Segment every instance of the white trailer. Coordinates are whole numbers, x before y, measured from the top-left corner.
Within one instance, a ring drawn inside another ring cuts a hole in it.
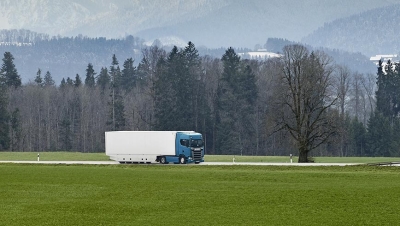
[[[183,132],[179,131],[113,131],[105,133],[105,144],[106,154],[113,160],[123,163],[153,163],[158,162],[167,163],[167,161],[174,162],[183,161],[179,163],[191,162],[195,153],[199,154],[200,148],[195,148],[188,146],[192,143],[194,144],[196,140],[202,140],[201,134],[190,131]],[[203,147],[201,147],[201,152],[202,154],[201,159],[203,162],[204,151]],[[184,141],[188,141],[186,146]]]

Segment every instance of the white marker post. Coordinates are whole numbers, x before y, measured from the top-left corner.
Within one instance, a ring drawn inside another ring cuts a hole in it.
[[[235,163],[235,155],[233,158],[233,163]]]
[[[292,154],[290,154],[290,163],[293,163]]]
[[[39,152],[37,156],[37,161],[40,161],[40,157]]]

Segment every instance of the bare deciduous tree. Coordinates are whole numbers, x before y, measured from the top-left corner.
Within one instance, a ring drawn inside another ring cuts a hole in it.
[[[364,103],[364,109],[363,122],[366,126],[368,117],[373,110],[374,110],[376,103],[375,97],[376,85],[376,79],[374,74],[370,73],[368,73],[367,75],[366,73],[365,79],[361,80],[362,84],[367,95],[369,104],[369,109]],[[368,108],[369,112],[367,110]]]
[[[283,48],[283,55],[281,59],[281,85],[278,98],[281,111],[278,123],[280,129],[286,129],[296,141],[299,154],[299,162],[309,162],[308,156],[309,152],[327,141],[327,140],[334,132],[333,125],[330,121],[328,112],[335,103],[338,97],[332,92],[333,82],[332,78],[333,70],[330,58],[322,52],[315,52],[309,53],[305,46],[297,45],[290,45]]]
[[[336,70],[336,87],[338,99],[338,105],[340,114],[339,117],[339,124],[338,122],[339,127],[338,132],[339,132],[340,142],[339,150],[340,156],[344,156],[345,150],[345,136],[347,136],[347,129],[345,121],[345,109],[348,101],[348,97],[351,77],[351,73],[347,66],[337,65]]]

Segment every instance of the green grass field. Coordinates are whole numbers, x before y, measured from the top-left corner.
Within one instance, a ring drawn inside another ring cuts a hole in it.
[[[222,155],[205,155],[205,161],[218,162],[231,162],[234,157],[236,162],[278,162],[283,163],[290,162],[289,156],[244,156]],[[315,157],[314,160],[318,163],[367,163],[388,162],[400,162],[400,158],[388,157]],[[295,156],[293,158],[293,162],[297,162],[299,157]]]
[[[90,153],[68,152],[40,152],[40,160],[43,161],[106,161],[110,159],[103,153]],[[236,162],[279,162],[283,163],[290,162],[289,156],[244,156],[222,155],[205,155],[205,161],[210,162],[232,162],[234,157]],[[400,158],[380,157],[314,157],[315,162],[322,163],[366,163],[389,162],[400,162]],[[36,161],[38,152],[0,152],[0,161]],[[293,162],[297,162],[298,159],[295,155],[293,158]]]
[[[40,152],[39,155],[41,161],[106,161],[110,158],[104,154],[106,153],[91,153],[69,152]],[[38,152],[0,152],[0,161],[36,161],[37,159]]]
[[[111,165],[104,166],[64,165],[0,164],[0,225],[397,225],[400,203],[397,199],[400,188],[400,167],[351,166],[343,167],[289,167],[267,166],[209,166],[187,165]]]

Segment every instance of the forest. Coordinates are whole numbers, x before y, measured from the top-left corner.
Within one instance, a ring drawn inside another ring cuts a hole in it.
[[[399,35],[399,31],[392,28],[400,16],[400,5],[398,1],[397,4],[373,9],[347,17],[337,19],[327,23],[302,39],[302,43],[307,43],[316,46],[323,46],[327,48],[345,50],[351,52],[360,52],[365,55],[369,56],[373,56],[377,54],[398,54],[399,45],[397,38]],[[385,38],[382,38],[381,32],[385,30]]]
[[[69,77],[84,73],[87,66],[88,62],[92,63],[95,70],[100,71],[101,67],[110,63],[110,59],[113,54],[117,55],[119,59],[126,59],[131,58],[135,61],[133,65],[137,66],[142,57],[141,50],[147,47],[145,41],[141,38],[130,35],[117,39],[110,39],[103,37],[89,37],[81,35],[72,37],[58,36],[53,36],[28,30],[21,29],[19,30],[0,30],[0,53],[11,52],[15,59],[15,64],[18,65],[18,71],[23,81],[33,80],[37,69],[40,68],[45,71],[50,70],[54,80],[59,84],[63,77]],[[211,49],[203,46],[196,48],[201,56],[207,55],[219,58],[225,52],[224,48]],[[162,48],[167,51],[171,50],[173,46],[161,43],[157,38],[152,44]],[[237,51],[251,51],[248,49],[238,48]]]
[[[233,48],[227,48],[221,58],[201,56],[193,43],[189,42],[184,48],[173,47],[169,52],[156,46],[142,48],[142,60],[135,66],[133,58],[119,60],[115,54],[109,57],[110,65],[102,65],[99,72],[89,61],[82,77],[78,74],[65,78],[57,85],[53,79],[50,71],[36,70],[36,76],[26,83],[22,83],[12,52],[5,52],[0,72],[0,150],[32,152],[51,151],[104,152],[104,132],[119,130],[171,130],[196,131],[203,134],[207,154],[260,155],[301,155],[307,162],[309,156],[400,156],[400,123],[398,119],[399,107],[400,71],[397,63],[380,62],[377,71],[365,74],[351,71],[347,66],[335,63],[330,56],[322,51],[311,51],[302,45],[294,44],[283,47],[282,57],[262,61],[241,59]]]

